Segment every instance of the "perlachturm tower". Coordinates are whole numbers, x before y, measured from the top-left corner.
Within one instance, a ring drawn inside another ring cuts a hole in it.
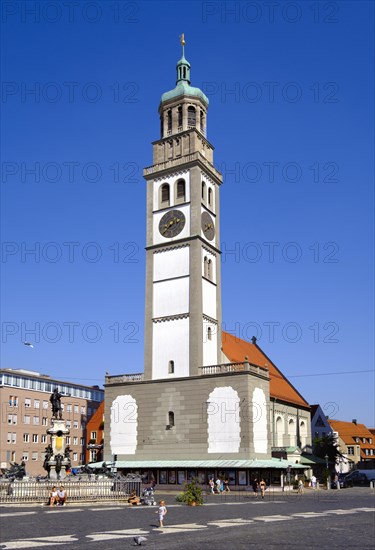
[[[213,167],[213,145],[206,139],[208,99],[200,89],[190,85],[190,64],[184,56],[185,39],[181,36],[182,56],[177,65],[177,79],[175,88],[163,94],[159,105],[160,123],[160,138],[153,143],[153,165],[144,170],[147,188],[146,302],[145,307],[145,380],[152,380],[171,377],[185,377],[198,375],[198,367],[221,363],[221,292],[220,269],[220,187],[223,176]]]

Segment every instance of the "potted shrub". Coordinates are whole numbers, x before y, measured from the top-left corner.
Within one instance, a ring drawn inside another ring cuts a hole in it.
[[[192,506],[201,505],[203,504],[203,493],[202,488],[197,478],[193,478],[189,483],[185,483],[184,490],[183,492],[176,496],[176,500]]]

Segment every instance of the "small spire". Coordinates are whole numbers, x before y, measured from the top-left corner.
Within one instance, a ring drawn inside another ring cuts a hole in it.
[[[190,66],[189,62],[185,59],[184,48],[186,43],[184,33],[179,37],[182,48],[182,56],[177,65],[177,79],[176,84],[185,81],[190,85]]]
[[[182,33],[179,38],[180,38],[180,43],[182,47],[182,57],[184,57],[184,47],[186,42],[185,41],[184,33]]]

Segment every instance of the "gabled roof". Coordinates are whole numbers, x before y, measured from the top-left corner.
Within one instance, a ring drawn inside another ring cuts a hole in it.
[[[361,457],[365,459],[373,458],[375,449],[374,435],[371,432],[365,425],[352,422],[348,422],[330,419],[329,422],[333,430],[337,432],[345,444],[346,445],[359,445],[361,450]],[[366,455],[365,449],[373,449],[373,455]],[[363,442],[363,438],[367,439],[365,443]],[[371,438],[372,443],[368,443]],[[356,438],[360,439],[357,443]]]
[[[223,331],[222,334],[222,350],[224,354],[230,362],[245,362],[245,356],[250,363],[258,366],[268,368],[270,379],[270,395],[272,398],[279,399],[285,402],[309,408],[309,404],[305,400],[288,380],[284,376],[281,372],[260,348],[257,344],[253,344]]]

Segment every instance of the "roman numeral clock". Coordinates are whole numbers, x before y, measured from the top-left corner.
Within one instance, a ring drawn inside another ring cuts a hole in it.
[[[206,127],[208,99],[201,90],[190,85],[190,65],[184,54],[185,40],[181,36],[182,56],[177,65],[177,81],[174,89],[162,95],[159,108],[161,126],[159,139],[153,143],[153,165],[144,170],[147,187],[146,296],[145,315],[145,380],[165,379],[171,377],[186,377],[200,375],[200,367],[221,363],[221,306],[219,206],[219,191],[223,176],[213,167],[213,147],[206,137]]]

